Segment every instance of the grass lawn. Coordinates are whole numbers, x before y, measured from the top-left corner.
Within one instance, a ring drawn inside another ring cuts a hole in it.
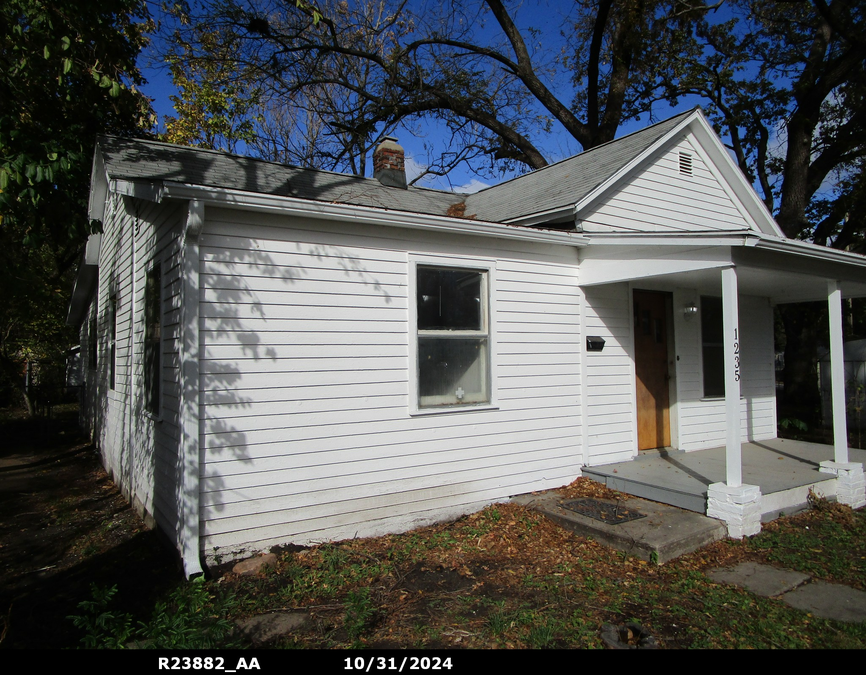
[[[866,590],[866,513],[818,500],[809,512],[772,523],[758,536],[745,541],[724,541],[659,567],[565,532],[537,514],[517,505],[496,505],[458,521],[386,537],[326,544],[312,548],[278,553],[276,565],[256,577],[240,577],[229,572],[202,585],[216,610],[209,615],[235,620],[261,613],[303,611],[310,616],[306,627],[270,646],[296,648],[411,648],[426,649],[603,648],[600,634],[602,625],[638,622],[665,648],[866,648],[866,624],[848,624],[825,620],[737,588],[714,583],[704,574],[709,568],[752,560],[800,570],[818,579],[847,584]],[[597,492],[600,487],[582,479],[577,488]]]
[[[762,534],[744,541],[722,541],[659,567],[567,532],[525,507],[502,503],[453,522],[395,535],[277,551],[277,563],[256,577],[237,576],[227,564],[211,580],[190,584],[173,577],[173,563],[132,512],[100,467],[91,446],[72,431],[73,415],[67,424],[59,418],[54,428],[38,422],[0,421],[0,430],[8,442],[0,455],[7,469],[0,473],[0,562],[4,572],[0,590],[0,646],[5,647],[122,646],[132,639],[166,647],[248,646],[229,632],[234,622],[269,612],[302,612],[309,618],[304,627],[268,646],[302,648],[418,648],[422,649],[603,648],[600,632],[605,624],[639,623],[665,648],[866,648],[866,623],[850,624],[825,620],[734,587],[715,584],[705,575],[709,569],[753,560],[806,572],[814,578],[866,590],[866,513],[816,499],[810,511],[766,525]],[[567,496],[606,496],[606,488],[581,478],[567,490]]]

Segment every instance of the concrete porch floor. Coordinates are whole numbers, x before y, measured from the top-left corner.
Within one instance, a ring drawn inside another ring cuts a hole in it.
[[[725,448],[720,447],[699,451],[656,451],[642,452],[633,460],[611,464],[584,467],[582,474],[623,493],[675,506],[702,514],[706,513],[707,489],[710,484],[725,481]],[[790,513],[805,504],[810,486],[827,498],[836,495],[836,477],[818,472],[820,461],[834,459],[833,446],[786,439],[772,439],[742,444],[742,483],[761,487],[763,520],[770,520],[782,513]],[[849,461],[866,463],[866,451],[852,448],[849,452]]]

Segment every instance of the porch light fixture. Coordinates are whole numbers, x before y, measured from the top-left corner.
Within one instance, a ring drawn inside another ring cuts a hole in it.
[[[698,307],[693,303],[689,303],[684,308],[684,318],[687,320],[691,320],[698,312]]]

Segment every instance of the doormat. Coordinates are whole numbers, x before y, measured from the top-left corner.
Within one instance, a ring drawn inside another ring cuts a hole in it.
[[[614,503],[610,503],[590,498],[585,498],[562,502],[561,506],[582,515],[613,525],[627,522],[646,517],[645,515],[634,509],[629,509]]]

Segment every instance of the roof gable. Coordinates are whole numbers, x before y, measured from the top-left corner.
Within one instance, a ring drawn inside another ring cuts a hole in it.
[[[696,211],[691,217],[685,216],[669,230],[693,232],[720,230],[729,231],[743,229],[779,238],[785,238],[769,211],[733,160],[699,108],[694,108],[680,123],[674,127],[578,201],[574,207],[575,221],[582,221],[603,203],[611,200],[629,182],[645,179],[652,166],[660,167],[673,159],[665,153],[681,151],[694,152],[692,158],[696,172],[684,194],[673,189],[671,181],[661,193],[667,208],[667,217],[679,215],[685,205]],[[724,205],[714,218],[707,219],[713,209]],[[639,228],[641,232],[660,231],[650,226]],[[722,201],[713,206],[712,192],[718,200],[723,193]],[[732,207],[737,213],[730,213]],[[704,203],[699,209],[698,202]]]
[[[695,111],[687,111],[664,121],[538,170],[526,174],[468,196],[466,200],[466,213],[476,214],[479,219],[500,222],[519,222],[525,225],[552,219],[550,214],[572,209],[574,205],[603,185],[619,171],[683,123]]]
[[[748,232],[756,229],[752,219],[724,183],[689,129],[680,133],[601,195],[579,210],[579,229],[587,233],[668,233]]]

